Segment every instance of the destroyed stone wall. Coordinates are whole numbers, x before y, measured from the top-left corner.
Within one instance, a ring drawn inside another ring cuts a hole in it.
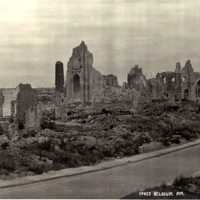
[[[94,68],[93,68],[91,72],[91,77],[90,81],[91,89],[91,101],[89,102],[94,102],[101,101],[101,97],[103,93],[104,89],[104,79],[101,73]]]
[[[40,110],[38,109],[37,104],[33,105],[30,105],[32,106],[28,107],[25,113],[25,128],[32,128],[36,129],[40,127],[40,118],[41,118],[39,114]]]
[[[15,116],[16,114],[16,105],[17,95],[19,91],[19,87],[15,87],[17,88],[3,88],[1,89],[4,99],[2,107],[3,117],[10,116]],[[48,101],[54,101],[54,88],[35,88],[35,90],[39,99],[48,99]]]
[[[19,129],[27,128],[29,126],[29,122],[32,126],[32,121],[31,122],[27,121],[27,119],[29,120],[34,120],[33,113],[37,112],[35,110],[37,106],[37,94],[35,90],[33,89],[32,88],[30,84],[21,84],[18,86],[19,90],[19,91],[17,95],[16,106],[16,121]],[[29,117],[27,116],[30,112],[31,116]]]
[[[110,87],[119,87],[117,79],[117,77],[111,74],[106,76],[104,76],[98,71],[93,67],[93,57],[92,53],[89,52],[87,47],[84,42],[80,42],[82,43],[77,47],[73,49],[73,52],[71,57],[68,63],[66,86],[66,103],[80,102],[81,103],[91,103],[103,101],[104,96],[105,97],[104,93],[107,86]]]
[[[10,116],[11,114],[11,102],[15,100],[16,100],[17,95],[18,91],[18,88],[2,88],[1,91],[2,89],[2,93],[4,97],[3,110],[3,116]]]
[[[190,100],[195,101],[199,101],[200,97],[199,89],[200,77],[200,73],[194,71],[190,60],[186,61],[185,65],[181,70],[181,66],[180,63],[176,63],[176,68],[174,72],[170,71],[171,72],[167,72],[157,73],[156,78],[148,81],[149,86],[152,98],[157,99],[164,99],[172,101]]]
[[[155,92],[154,93],[154,98],[160,99],[164,99],[172,101],[180,101],[182,97],[181,96],[182,85],[181,76],[181,68],[180,63],[177,63],[176,66],[175,72],[171,71],[159,73],[156,76],[155,82],[157,82],[156,87],[155,85],[152,87]],[[157,95],[156,97],[156,93],[157,91]]]
[[[164,89],[163,97],[166,99],[172,100],[173,101],[175,100],[176,92],[175,87],[176,89],[176,79],[175,79],[176,77],[175,72],[161,72],[163,73],[159,73],[158,72],[157,77],[162,84]]]
[[[134,65],[136,66],[132,68],[128,74],[127,79],[127,85],[124,85],[124,88],[133,89],[140,93],[140,98],[141,96],[143,100],[142,99],[142,103],[145,98],[147,101],[150,97],[148,85],[148,82],[142,71],[142,69],[141,67],[140,69],[138,65]]]
[[[185,65],[181,71],[182,77],[182,95],[184,99],[190,100],[192,95],[192,90],[193,80],[194,82],[193,77],[193,73],[194,71],[190,60],[186,61]]]
[[[124,88],[128,87],[127,88],[130,90],[135,89],[138,93],[137,101],[138,109],[140,109],[141,105],[149,101],[151,97],[150,90],[149,86],[148,81],[143,73],[142,68],[138,68],[140,67],[138,65],[134,65],[136,66],[132,68],[128,74],[127,79],[127,86],[125,83]]]
[[[127,83],[125,82],[121,88],[118,84],[117,77],[111,74],[107,75],[103,75],[93,67],[93,55],[89,52],[87,47],[85,43],[81,41],[81,44],[73,49],[72,55],[68,63],[67,74],[66,87],[66,91],[65,104],[76,103],[84,103],[82,104],[93,103],[118,102],[126,96],[132,89],[136,90],[139,94],[140,98],[137,98],[141,105],[143,101],[148,101],[152,99],[159,100],[159,99],[173,101],[180,101],[186,98],[186,95],[188,95],[188,99],[197,99],[198,94],[200,97],[199,88],[200,73],[196,73],[193,69],[190,60],[187,61],[184,68],[182,70],[179,62],[176,65],[175,71],[168,71],[157,74],[155,78],[147,80],[140,67],[137,65],[130,70],[127,77]],[[123,94],[122,90],[125,91]]]
[[[53,97],[55,92],[55,88],[34,88],[37,93],[37,94],[39,97],[42,96],[48,96],[51,97],[49,96]]]
[[[114,74],[110,74],[108,75],[104,75],[104,81],[105,85],[115,87],[119,87],[118,80],[117,81],[117,76],[113,75]]]
[[[132,68],[128,74],[127,78],[128,86],[131,90],[133,88],[137,90],[137,91],[141,91],[146,89],[147,85],[147,81],[145,76],[144,75],[142,71],[142,68],[138,68],[140,67],[138,65],[134,65],[136,66]]]
[[[198,92],[200,76],[200,73],[198,72],[194,72],[194,70],[193,68],[190,60],[189,60],[187,61],[186,61],[185,65],[181,72],[182,76],[182,94],[183,98],[194,101],[198,101],[200,97],[199,93]]]
[[[66,78],[67,76],[66,85],[66,97],[68,102],[81,102],[86,103],[91,101],[91,86],[90,82],[91,78],[91,73],[93,69],[92,67],[93,63],[93,57],[92,53],[89,52],[87,47],[83,41],[82,41],[80,45],[77,47],[73,49],[73,52],[71,57],[68,63],[67,69],[67,73]]]
[[[128,87],[128,82],[126,87],[119,86],[118,81],[116,76],[112,74],[107,75],[103,75],[93,67],[93,55],[88,49],[85,43],[81,41],[81,44],[73,49],[72,55],[68,63],[67,71],[66,78],[67,76],[65,87],[66,85],[65,100],[63,105],[59,103],[59,97],[56,106],[56,115],[58,118],[64,114],[63,110],[68,110],[70,106],[76,105],[78,103],[86,104],[90,104],[94,105],[98,103],[118,103],[123,101],[125,102],[129,101],[130,105],[132,105],[132,100],[136,90],[140,91],[147,87],[147,82],[145,77],[142,72],[142,69],[137,66],[133,68],[130,74],[132,79],[128,79],[130,87]],[[134,73],[136,74],[134,77]]]
[[[148,80],[148,85],[149,91],[151,95],[151,99],[154,100],[162,99],[163,98],[164,88],[162,83],[159,79],[153,78]]]

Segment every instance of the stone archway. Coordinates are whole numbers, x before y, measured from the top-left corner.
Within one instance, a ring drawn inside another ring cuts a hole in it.
[[[76,73],[73,77],[73,90],[75,94],[79,93],[81,87],[80,86],[80,76],[77,74]]]

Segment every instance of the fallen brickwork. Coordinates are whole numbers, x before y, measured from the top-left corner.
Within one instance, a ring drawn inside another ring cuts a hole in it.
[[[89,165],[93,165],[105,160],[116,158],[121,158],[155,150],[168,147],[172,145],[178,145],[199,138],[200,134],[200,127],[199,123],[200,117],[200,113],[198,105],[190,103],[186,103],[181,105],[168,104],[164,103],[145,105],[140,112],[136,114],[123,110],[123,112],[117,109],[104,109],[97,113],[87,113],[84,115],[80,114],[65,121],[56,121],[52,120],[54,116],[50,113],[46,113],[41,130],[27,129],[20,130],[20,132],[15,131],[8,135],[2,130],[1,136],[0,151],[1,160],[0,161],[0,171],[1,179],[12,177],[39,174],[52,170]],[[8,128],[12,130],[11,126]]]

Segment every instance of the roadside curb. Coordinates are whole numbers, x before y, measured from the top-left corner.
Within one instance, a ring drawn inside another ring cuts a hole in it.
[[[75,168],[69,168],[56,171],[50,171],[46,173],[40,175],[21,177],[23,178],[18,178],[10,180],[0,181],[0,189],[25,185],[52,180],[64,177],[69,177],[81,175],[89,173],[101,171],[133,163],[137,163],[146,160],[162,156],[171,153],[178,151],[195,146],[200,144],[200,139],[193,141],[182,145],[159,150],[147,153],[136,155],[129,157],[107,161],[102,162],[94,166],[86,166]]]

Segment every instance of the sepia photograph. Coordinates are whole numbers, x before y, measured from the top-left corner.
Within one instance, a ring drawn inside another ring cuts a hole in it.
[[[0,188],[0,199],[200,199],[200,1],[196,0],[0,0]]]

